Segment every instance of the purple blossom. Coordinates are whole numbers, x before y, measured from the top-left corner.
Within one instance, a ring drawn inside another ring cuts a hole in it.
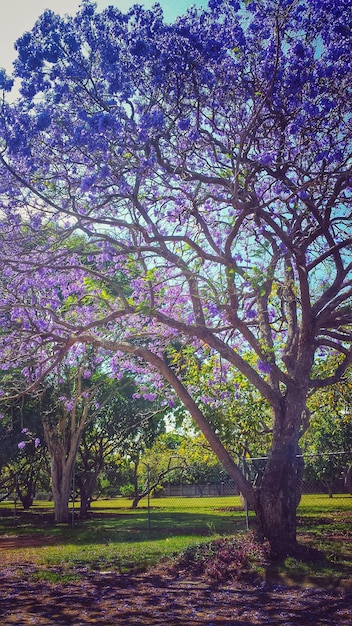
[[[210,317],[216,317],[219,313],[218,307],[213,303],[209,302],[207,306],[209,314],[212,316]]]
[[[66,400],[65,405],[65,409],[69,412],[73,409],[74,403],[74,402],[71,398],[70,400]]]
[[[10,91],[13,85],[14,81],[13,79],[8,77],[6,74],[5,70],[2,68],[0,68],[0,89],[6,91]]]
[[[269,363],[265,361],[259,360],[258,363],[258,371],[263,374],[269,374],[271,371],[271,367]]]
[[[84,177],[81,182],[81,191],[84,193],[88,192],[94,184],[96,179],[95,180],[95,176],[87,176],[89,177]]]
[[[305,55],[305,49],[302,43],[300,42],[297,44],[296,44],[293,50],[294,54],[298,57],[303,59]]]
[[[18,448],[20,449],[24,449],[27,444],[25,441],[22,441],[18,443]]]
[[[150,393],[145,393],[143,394],[143,398],[149,401],[154,401],[156,399],[157,395],[155,393],[151,393],[149,392]]]
[[[190,127],[190,119],[188,118],[183,118],[179,120],[178,125],[179,129],[185,131],[189,129]]]
[[[46,111],[42,111],[38,116],[36,126],[39,131],[44,130],[50,126],[51,122],[51,118],[50,114]]]
[[[41,438],[36,437],[34,441],[34,444],[37,449],[39,447],[41,442],[40,439]]]

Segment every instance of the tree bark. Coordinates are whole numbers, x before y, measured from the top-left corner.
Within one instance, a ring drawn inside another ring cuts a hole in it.
[[[94,469],[96,470],[87,471],[89,470],[84,471],[80,474],[76,474],[76,484],[78,488],[79,492],[80,500],[80,511],[79,515],[81,519],[85,519],[87,516],[93,496],[93,494],[96,488],[98,475],[102,465]]]
[[[296,537],[296,530],[297,522],[296,515],[297,507],[300,501],[304,462],[300,452],[299,443],[301,419],[305,409],[305,396],[297,392],[296,396],[292,394],[288,395],[275,418],[275,427],[272,447],[261,482],[257,490],[257,500],[255,508],[257,522],[258,534],[269,541],[272,558],[276,559],[297,554],[299,548]]]
[[[269,541],[272,558],[279,558],[297,553],[298,547],[296,536],[296,518],[297,502],[299,501],[301,469],[297,456],[297,446],[292,444],[273,450],[268,460],[260,488],[258,490],[258,498],[255,511],[257,520],[258,533],[260,537]]]
[[[72,486],[72,479],[78,450],[86,422],[89,404],[87,403],[84,408],[78,425],[75,424],[76,412],[75,407],[72,411],[71,415],[67,416],[65,412],[59,415],[58,420],[58,424],[51,424],[49,420],[43,419],[44,435],[45,439],[51,459],[51,470],[52,490],[54,503],[55,519],[56,523],[64,523],[69,521],[69,503]]]
[[[67,523],[69,520],[69,504],[72,486],[72,480],[75,458],[69,458],[64,463],[61,454],[55,454],[51,460],[51,467],[52,489],[54,503],[55,519],[56,523]]]
[[[35,482],[32,478],[27,481],[24,490],[17,484],[17,494],[22,504],[24,510],[29,510],[33,503],[35,495]]]
[[[80,500],[80,508],[79,517],[82,519],[86,519],[88,514],[88,510],[90,509],[91,495],[91,491],[88,487],[86,490],[86,484],[84,481],[80,481],[78,485],[79,486]]]

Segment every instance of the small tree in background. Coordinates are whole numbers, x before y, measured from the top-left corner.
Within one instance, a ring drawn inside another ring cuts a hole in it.
[[[117,479],[116,492],[120,491],[122,484],[120,473],[115,464],[116,457],[125,459],[125,468],[129,464],[129,472],[125,478],[125,482],[134,478],[133,493],[138,497],[138,480],[137,476],[140,456],[146,446],[151,444],[157,435],[165,430],[164,411],[160,409],[160,404],[157,400],[153,401],[148,401],[135,397],[137,389],[133,378],[126,375],[121,381],[116,381],[106,378],[105,383],[100,385],[97,396],[101,409],[96,413],[96,417],[88,426],[83,434],[78,453],[75,475],[76,485],[79,489],[81,505],[80,510],[80,517],[86,517],[89,505],[98,484],[98,479],[107,461],[114,476],[107,470],[112,480],[113,486]]]

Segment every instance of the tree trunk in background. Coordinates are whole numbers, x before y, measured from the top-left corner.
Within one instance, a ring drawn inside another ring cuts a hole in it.
[[[77,429],[71,428],[71,432],[67,432],[66,422],[64,418],[59,423],[59,428],[55,424],[51,424],[47,419],[43,421],[45,439],[51,459],[51,471],[52,491],[54,503],[55,519],[56,523],[64,523],[69,521],[69,504],[72,488],[72,480],[77,454],[85,424],[85,419],[81,417],[81,421]]]
[[[55,454],[51,460],[51,468],[52,490],[54,503],[55,519],[56,523],[67,523],[69,520],[69,504],[72,488],[72,480],[75,458],[71,459],[63,459],[61,454]]]
[[[137,460],[137,457],[134,461],[133,470],[132,481],[134,493],[133,494],[132,509],[134,509],[138,507],[139,502],[141,499],[141,497],[139,493],[138,474],[139,462],[139,457]]]
[[[76,484],[79,490],[80,500],[80,518],[82,519],[86,518],[90,507],[91,502],[96,488],[98,476],[103,465],[103,461],[95,470],[88,471],[88,470],[76,475]]]
[[[23,489],[17,484],[17,494],[23,506],[24,510],[29,510],[33,503],[35,495],[36,484],[34,478],[30,478],[27,482],[25,488]]]
[[[80,501],[80,507],[79,518],[83,519],[87,518],[89,507],[90,509],[91,495],[91,491],[88,487],[86,481],[77,480],[77,485],[79,489]]]

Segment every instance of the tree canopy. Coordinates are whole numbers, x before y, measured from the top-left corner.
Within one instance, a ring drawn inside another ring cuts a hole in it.
[[[207,10],[192,8],[173,24],[165,24],[158,4],[151,11],[135,5],[126,15],[111,6],[101,13],[87,0],[76,16],[62,18],[48,10],[17,42],[16,74],[21,80],[21,98],[12,105],[3,102],[1,124],[1,343],[3,367],[10,363],[31,364],[31,383],[58,364],[63,356],[90,344],[111,354],[110,368],[120,377],[127,366],[139,374],[144,396],[154,397],[167,381],[164,400],[172,406],[174,394],[178,395],[258,515],[258,524],[276,552],[295,547],[295,508],[299,469],[296,458],[299,438],[308,425],[307,392],[337,382],[351,361],[351,85],[351,15],[349,1],[210,0]],[[254,489],[241,473],[167,355],[175,338],[213,361],[212,379],[231,382],[231,367],[240,371],[271,406],[274,420],[271,453],[260,486]],[[336,370],[317,377],[311,373],[316,354],[338,356]],[[2,88],[8,89],[11,81],[1,74]]]

